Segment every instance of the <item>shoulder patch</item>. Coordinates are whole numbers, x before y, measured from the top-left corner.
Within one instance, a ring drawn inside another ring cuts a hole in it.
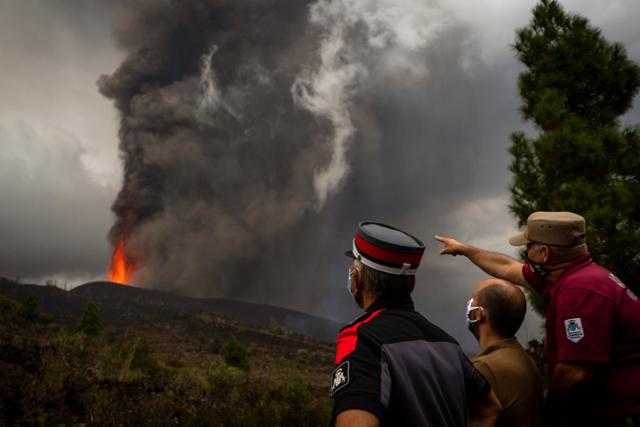
[[[585,335],[581,320],[581,318],[573,318],[564,320],[565,330],[567,339],[577,344],[581,339],[583,339]]]
[[[341,364],[333,371],[332,376],[332,381],[331,385],[330,396],[333,397],[336,392],[348,385],[349,379],[350,362],[346,361]]]

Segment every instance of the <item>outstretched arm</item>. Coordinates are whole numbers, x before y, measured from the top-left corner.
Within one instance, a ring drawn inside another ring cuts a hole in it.
[[[520,262],[508,256],[493,252],[486,251],[467,244],[462,243],[454,239],[435,235],[435,239],[439,241],[444,245],[439,254],[448,255],[464,255],[473,263],[491,276],[505,280],[525,287],[530,288],[525,279],[522,272],[523,264]]]

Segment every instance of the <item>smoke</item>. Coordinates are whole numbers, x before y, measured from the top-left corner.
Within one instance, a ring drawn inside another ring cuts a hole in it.
[[[423,1],[398,2],[386,0],[374,3],[361,0],[322,0],[312,5],[310,13],[310,23],[320,28],[323,33],[319,48],[320,64],[314,69],[304,71],[296,80],[292,89],[294,101],[319,117],[328,119],[334,129],[329,143],[332,148],[332,155],[328,166],[314,172],[314,185],[321,206],[326,200],[328,195],[338,187],[349,170],[346,153],[355,131],[351,115],[351,103],[367,76],[366,62],[375,55],[393,55],[396,72],[404,67],[421,77],[426,71],[421,63],[410,52],[419,52],[433,37],[445,22],[434,5]],[[359,29],[364,41],[359,43],[352,34]]]
[[[504,212],[500,229],[510,228],[502,184],[507,181],[506,161],[506,143],[517,113],[513,93],[501,97],[507,75],[515,75],[514,63],[504,65],[497,74],[469,52],[470,29],[456,22],[441,2],[414,0],[322,0],[307,4],[298,0],[262,1],[195,0],[141,3],[115,23],[114,34],[118,44],[128,55],[113,75],[100,77],[99,90],[114,102],[121,115],[120,143],[125,169],[122,189],[112,207],[117,219],[111,231],[112,243],[126,235],[128,256],[141,262],[133,283],[199,295],[217,295],[275,304],[336,318],[347,317],[356,311],[343,286],[347,263],[343,256],[359,220],[380,220],[405,229],[428,241],[431,234],[455,233],[466,203],[491,197],[493,211]],[[451,318],[449,308],[459,300],[463,305],[474,284],[446,287],[443,295],[427,283],[450,283],[450,268],[437,267],[433,257],[426,257],[415,299],[435,320]],[[487,110],[487,99],[499,106]]]
[[[313,55],[306,51],[315,36],[306,33],[307,7],[300,1],[273,2],[192,1],[188,2],[141,2],[115,25],[115,37],[120,46],[130,53],[114,74],[100,77],[99,86],[102,93],[113,100],[121,114],[120,145],[125,167],[123,186],[112,208],[117,218],[110,235],[113,243],[124,236],[128,241],[128,254],[140,267],[133,281],[148,286],[203,290],[224,295],[235,280],[234,268],[243,261],[255,258],[260,252],[261,240],[274,238],[284,232],[313,206],[316,198],[310,171],[323,166],[332,155],[321,137],[328,131],[309,114],[294,105],[290,90],[302,63],[311,61]]]
[[[320,1],[310,6],[297,0],[244,2],[195,0],[187,2],[141,2],[118,21],[113,29],[117,43],[129,53],[120,67],[110,76],[100,76],[99,90],[114,102],[122,117],[119,135],[125,170],[122,189],[112,207],[117,219],[110,233],[112,244],[126,238],[128,257],[140,266],[133,281],[147,286],[188,288],[226,295],[249,275],[240,266],[261,257],[266,243],[291,238],[291,228],[305,216],[319,217],[328,199],[339,189],[349,171],[348,152],[357,130],[353,117],[357,97],[366,92],[371,66],[388,73],[392,61],[400,64],[395,69],[421,79],[427,71],[419,53],[435,37],[445,21],[436,5],[420,1],[402,2]],[[372,111],[360,108],[360,122],[370,121],[370,131],[362,130],[361,135],[376,135]]]

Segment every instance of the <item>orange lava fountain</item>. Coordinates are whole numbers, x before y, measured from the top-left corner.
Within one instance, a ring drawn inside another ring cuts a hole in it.
[[[111,260],[109,271],[109,280],[113,282],[119,283],[124,285],[128,284],[130,278],[135,270],[135,266],[131,259],[128,259],[125,252],[125,238],[121,237],[114,250]]]

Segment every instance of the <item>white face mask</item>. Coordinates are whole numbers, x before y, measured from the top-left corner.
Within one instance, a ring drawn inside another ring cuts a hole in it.
[[[351,267],[348,267],[348,272],[347,289],[348,291],[350,296],[353,297],[352,291],[351,290],[352,276],[351,271]]]
[[[479,319],[471,319],[470,316],[473,311],[482,309],[482,307],[480,306],[472,306],[473,300],[473,298],[472,298],[468,300],[468,301],[466,309],[466,314],[465,319],[467,324],[471,324],[475,323],[479,321]]]

